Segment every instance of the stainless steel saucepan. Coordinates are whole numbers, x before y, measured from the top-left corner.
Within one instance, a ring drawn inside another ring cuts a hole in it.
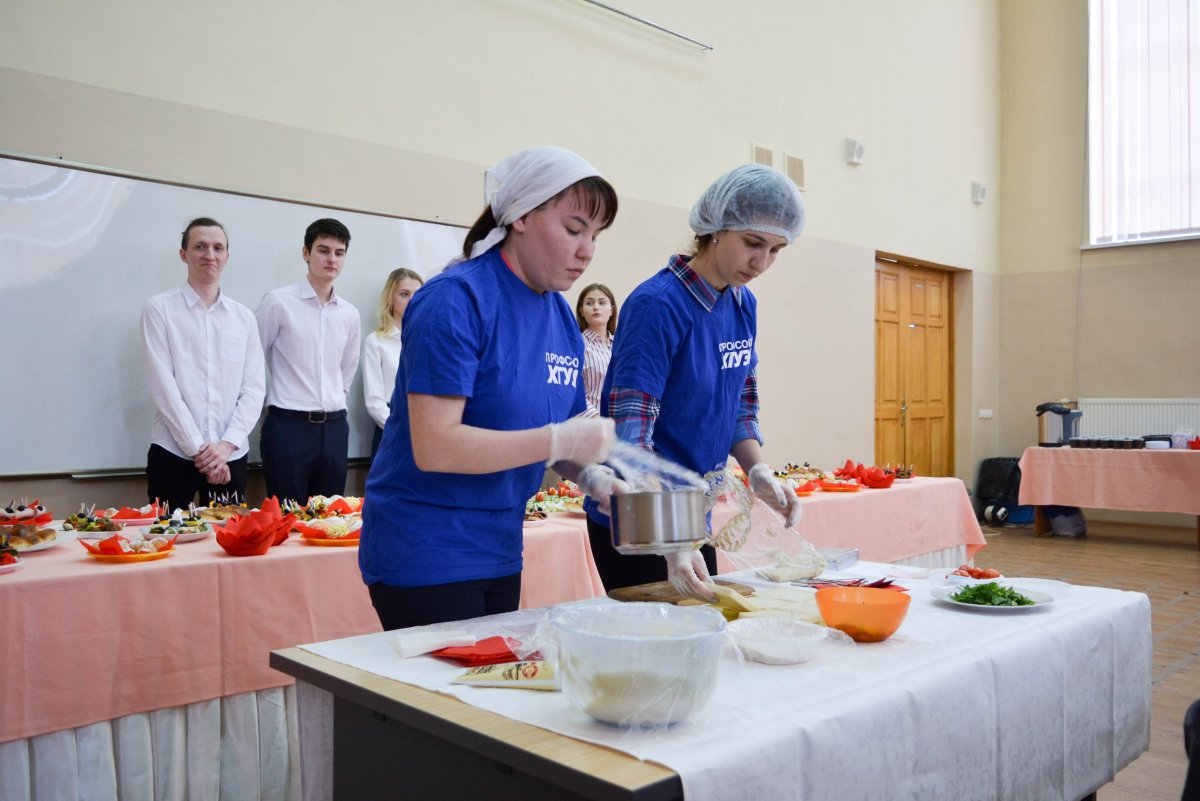
[[[620,553],[629,555],[648,554],[663,554],[691,548],[708,538],[704,503],[704,491],[697,489],[678,489],[666,491],[625,493],[611,496],[611,529],[613,546]]]

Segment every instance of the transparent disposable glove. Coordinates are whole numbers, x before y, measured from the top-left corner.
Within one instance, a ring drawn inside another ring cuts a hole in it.
[[[584,493],[596,500],[599,511],[606,515],[611,514],[610,496],[630,491],[629,485],[617,477],[612,469],[604,465],[591,464],[584,467],[580,470],[576,478],[576,482]]]
[[[548,426],[550,433],[550,457],[546,464],[550,466],[557,462],[565,461],[583,465],[599,463],[605,461],[615,442],[615,424],[612,418],[587,418],[575,417],[561,423],[555,423]]]
[[[760,499],[784,517],[786,529],[791,529],[800,521],[802,514],[802,506],[794,491],[775,476],[767,464],[760,462],[752,467],[747,475],[751,491]]]
[[[706,585],[711,579],[702,555],[698,549],[687,549],[666,554],[669,582],[676,591],[685,596],[707,602],[714,602],[717,598]]]

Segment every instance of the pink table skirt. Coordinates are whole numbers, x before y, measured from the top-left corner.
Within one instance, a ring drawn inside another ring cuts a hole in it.
[[[802,499],[803,517],[796,530],[817,547],[858,547],[861,560],[877,562],[896,562],[929,553],[959,546],[965,546],[968,559],[972,558],[986,543],[962,481],[956,478],[932,478],[918,477],[885,489],[864,489],[851,493],[819,492]],[[713,514],[719,526],[719,511]]]
[[[1032,447],[1027,449],[1020,460],[1021,478],[1019,503],[1031,505],[1058,505],[1147,512],[1169,512],[1200,515],[1200,451],[1175,449],[1162,450],[1085,449]]]
[[[5,613],[3,644],[0,648],[0,671],[5,683],[5,700],[0,706],[0,743],[137,713],[289,684],[293,680],[268,667],[268,653],[274,649],[379,631],[380,627],[358,569],[356,547],[313,547],[295,537],[260,557],[228,557],[211,538],[181,545],[166,559],[136,564],[103,564],[91,559],[76,541],[25,556],[22,568],[0,577],[0,607]],[[522,606],[542,605],[604,594],[581,522],[560,515],[539,527],[526,529]]]
[[[590,549],[585,517],[557,513],[538,526],[527,526],[524,530],[525,548],[523,562],[521,608],[535,608],[573,600],[604,596],[605,592]]]

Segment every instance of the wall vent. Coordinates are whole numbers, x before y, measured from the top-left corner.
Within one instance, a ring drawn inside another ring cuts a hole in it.
[[[805,190],[804,163],[803,159],[792,155],[784,154],[783,158],[784,162],[784,171],[787,175],[796,185],[801,190]]]
[[[751,159],[752,163],[760,164],[772,167],[774,167],[774,154],[771,149],[751,143]]]

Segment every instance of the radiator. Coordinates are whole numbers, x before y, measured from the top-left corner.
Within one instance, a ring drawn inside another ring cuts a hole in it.
[[[1158,399],[1136,398],[1122,399],[1096,398],[1079,400],[1078,407],[1083,413],[1079,423],[1079,435],[1092,437],[1109,436],[1141,436],[1153,434],[1169,434],[1181,430],[1200,432],[1200,399],[1172,398]]]

